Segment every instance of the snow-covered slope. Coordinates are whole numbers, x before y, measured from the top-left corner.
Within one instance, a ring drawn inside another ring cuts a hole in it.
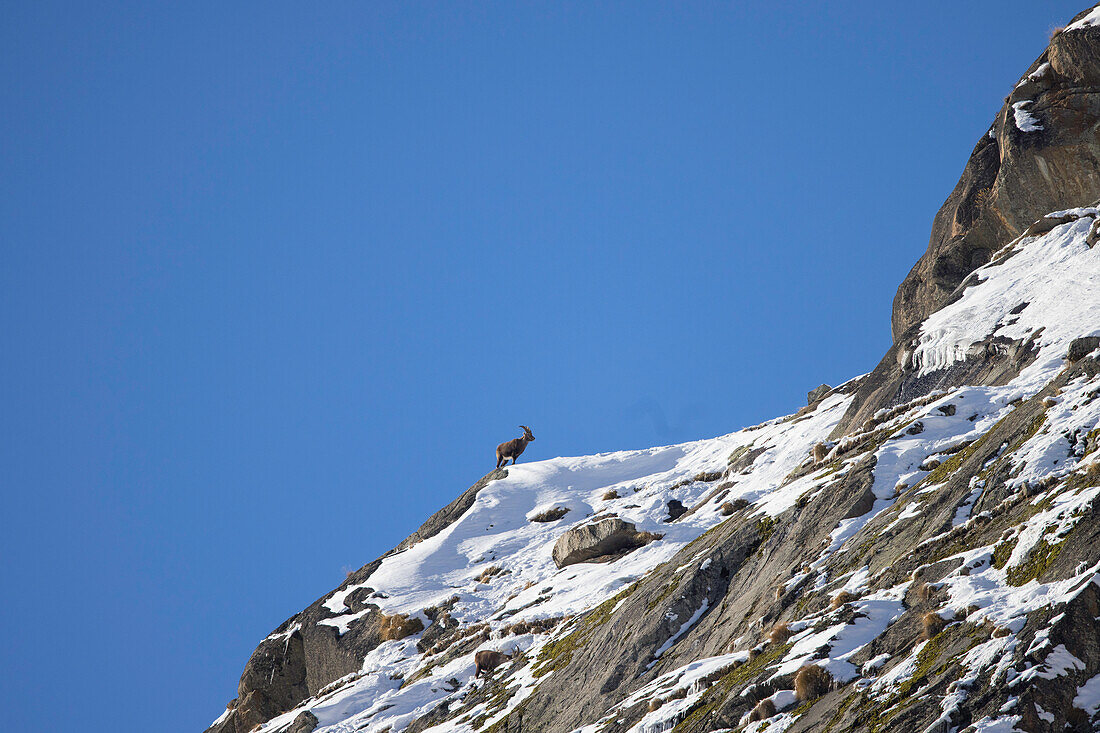
[[[1077,337],[1100,335],[1100,248],[1087,245],[1097,209],[1057,213],[1065,222],[1042,235],[1017,239],[952,303],[925,321],[914,358],[922,372],[943,368],[992,335],[1032,342],[1038,353],[1014,380],[1002,386],[961,386],[887,409],[833,446],[823,464],[811,467],[810,449],[830,433],[853,399],[846,389],[835,390],[810,410],[717,438],[680,445],[520,464],[485,486],[462,516],[433,536],[383,559],[363,581],[346,585],[321,601],[327,615],[316,623],[337,636],[379,617],[420,619],[420,631],[379,644],[363,657],[362,667],[260,727],[275,732],[315,716],[318,731],[400,731],[435,711],[438,730],[473,731],[503,720],[549,679],[547,649],[576,632],[584,614],[621,595],[604,613],[615,615],[628,592],[662,566],[684,574],[702,570],[713,547],[684,548],[721,523],[781,522],[867,469],[870,493],[860,512],[822,528],[828,540],[800,550],[800,563],[780,566],[780,591],[829,599],[846,592],[852,601],[789,613],[781,652],[755,683],[782,682],[767,695],[778,710],[768,730],[781,730],[799,719],[790,677],[808,663],[824,668],[835,685],[851,685],[869,700],[890,700],[917,675],[927,640],[899,653],[864,656],[911,609],[906,600],[926,565],[956,565],[920,593],[939,595],[938,617],[990,628],[990,638],[971,647],[959,663],[970,680],[986,675],[1005,682],[1083,672],[1087,664],[1037,632],[1026,650],[1036,662],[1022,669],[1013,655],[1030,614],[1065,604],[1100,579],[1100,558],[1083,556],[1071,574],[1017,582],[1040,546],[1047,557],[1089,515],[1100,492],[1100,478],[1081,469],[1095,464],[1100,408],[1100,375],[1083,373],[1050,391],[1050,384],[1065,373],[1067,348]],[[738,668],[769,647],[761,633],[740,633],[724,654],[668,662],[714,608],[706,597],[687,612],[665,614],[666,633],[648,648],[636,690],[609,696],[606,713],[584,727],[594,733],[674,688],[687,691],[681,697],[632,721],[631,730],[654,731],[677,724],[705,698],[711,673]],[[904,557],[878,568],[854,549],[914,528],[921,542],[906,552],[948,543],[1012,506],[1024,506],[1026,517],[990,541],[957,548],[897,579],[888,571]],[[559,569],[552,558],[553,545],[569,528],[615,515],[662,537],[611,562],[575,564]],[[417,646],[446,607],[454,644],[467,629],[477,648],[519,653],[502,683],[476,678],[473,653],[451,654],[452,645]],[[992,431],[1045,389],[1038,428],[1014,445],[988,443]],[[957,498],[949,498],[951,473],[943,468],[984,440],[990,455]],[[939,700],[948,719],[966,700],[965,685]],[[670,499],[692,510],[669,522]],[[568,510],[555,521],[531,521],[550,510]],[[1020,716],[1010,711],[985,723],[1005,725]],[[279,642],[299,630],[292,625],[267,640]],[[367,593],[367,604],[345,605],[355,593]],[[1003,499],[992,505],[986,495],[994,483]],[[500,683],[505,694],[487,698],[483,692]],[[1074,693],[1088,698],[1094,681]]]
[[[784,478],[804,462],[812,445],[835,426],[851,398],[838,392],[825,398],[815,411],[800,420],[778,420],[718,438],[679,445],[574,458],[559,458],[509,467],[507,477],[492,482],[480,492],[470,510],[438,534],[402,552],[386,557],[365,583],[345,586],[323,601],[333,616],[321,621],[342,633],[376,609],[349,612],[343,600],[359,588],[372,588],[372,602],[385,614],[419,615],[425,627],[432,623],[422,610],[451,602],[449,615],[463,627],[485,623],[492,638],[479,648],[536,653],[550,636],[528,634],[500,637],[500,631],[524,622],[566,618],[594,608],[668,560],[692,540],[725,519],[721,505],[741,499],[756,503],[764,513],[779,514],[815,484],[810,479],[784,484]],[[269,722],[263,730],[278,730],[307,708],[319,719],[321,731],[378,731],[401,728],[446,700],[460,699],[474,683],[474,661],[471,654],[434,668],[432,675],[410,684],[404,682],[434,663],[432,656],[418,653],[416,635],[383,643],[366,657],[357,679],[329,695],[310,700]],[[583,563],[558,570],[551,556],[554,543],[568,528],[613,514],[664,537],[610,563]],[[749,472],[738,476],[734,485],[714,493],[726,480],[727,458],[748,448],[759,452]],[[669,523],[669,499],[697,509],[675,522]],[[569,509],[562,519],[535,523],[530,518],[551,509]],[[501,569],[483,582],[478,577],[491,568]],[[458,689],[451,689],[446,680],[458,680]]]
[[[1094,206],[1052,212],[1029,227],[1011,222],[1038,201],[1070,190],[1065,204],[1079,203],[1095,176],[1068,147],[1062,137],[1095,137],[1088,111],[1062,109],[1065,88],[1083,100],[1100,40],[1095,10],[1059,34],[1012,94],[1029,96],[1030,130],[1017,125],[1007,102],[990,138],[981,141],[945,210],[964,213],[979,190],[981,215],[998,221],[937,239],[911,275],[894,322],[900,338],[875,370],[838,387],[794,415],[712,439],[672,446],[519,464],[488,475],[401,545],[292,618],[261,642],[245,669],[237,696],[209,733],[450,731],[636,733],[728,731],[1100,731],[1100,371],[1100,210]],[[590,561],[559,566],[554,551],[591,527],[629,527],[631,542]],[[986,264],[960,276],[956,263],[987,247]],[[490,674],[477,675],[475,652],[502,652]],[[1041,160],[1042,197],[1026,189],[1032,160]],[[936,227],[950,233],[962,225],[941,215]],[[988,152],[1001,145],[1000,173]]]

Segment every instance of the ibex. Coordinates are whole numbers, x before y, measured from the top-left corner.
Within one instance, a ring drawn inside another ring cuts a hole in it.
[[[475,679],[479,677],[483,674],[488,675],[494,670],[505,662],[511,660],[516,654],[515,650],[510,654],[504,654],[503,652],[491,650],[480,650],[475,653]]]
[[[512,458],[512,465],[514,465],[518,456],[523,453],[528,443],[534,440],[535,438],[527,426],[519,425],[524,431],[524,436],[500,444],[496,449],[497,462],[496,467],[499,468],[507,463],[508,458]]]

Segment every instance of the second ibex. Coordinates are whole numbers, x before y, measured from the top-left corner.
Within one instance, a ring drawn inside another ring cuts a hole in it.
[[[518,456],[522,454],[528,443],[534,440],[535,438],[527,426],[519,425],[525,431],[523,436],[500,444],[496,449],[497,462],[496,467],[499,468],[507,463],[507,459],[511,458],[513,466]]]

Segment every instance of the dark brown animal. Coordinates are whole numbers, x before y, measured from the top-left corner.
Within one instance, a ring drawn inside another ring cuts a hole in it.
[[[535,438],[528,427],[521,425],[520,426],[524,431],[524,436],[500,444],[496,449],[497,462],[496,467],[499,468],[503,465],[506,465],[508,459],[511,458],[513,466],[518,456],[522,454],[529,442],[534,440]]]
[[[514,652],[510,655],[498,651],[490,650],[480,650],[475,653],[475,679],[479,677],[483,674],[488,675],[494,670],[505,662],[510,660],[514,657]]]

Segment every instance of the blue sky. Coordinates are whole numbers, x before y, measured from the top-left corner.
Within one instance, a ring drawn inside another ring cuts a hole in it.
[[[524,461],[713,437],[799,408],[810,388],[870,371],[889,344],[889,306],[898,283],[926,247],[931,221],[1015,80],[1044,48],[1050,28],[1065,22],[1084,4],[1011,2],[809,3],[792,12],[774,3],[197,3],[9,3],[0,26],[0,243],[0,380],[3,402],[0,477],[4,503],[0,701],[10,730],[201,730],[222,711],[254,646],[273,628],[397,542],[494,465],[493,447],[529,424],[537,437]]]

